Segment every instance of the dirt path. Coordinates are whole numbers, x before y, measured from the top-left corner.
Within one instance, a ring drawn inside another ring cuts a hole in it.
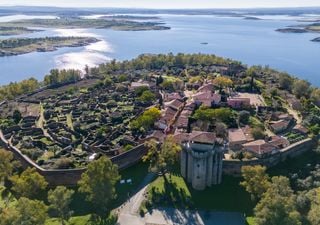
[[[286,108],[289,114],[291,114],[295,119],[297,124],[301,124],[302,122],[302,118],[301,118],[296,110],[294,110],[288,106],[286,106]]]

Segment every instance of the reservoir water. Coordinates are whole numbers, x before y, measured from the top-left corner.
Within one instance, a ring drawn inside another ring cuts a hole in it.
[[[111,59],[123,60],[133,58],[143,53],[209,53],[238,60],[249,65],[268,65],[273,68],[286,72],[309,81],[316,86],[320,86],[319,72],[320,68],[320,43],[310,42],[312,38],[320,37],[320,33],[307,33],[299,34],[279,33],[274,30],[298,23],[294,17],[271,17],[261,20],[249,20],[239,17],[227,17],[191,15],[158,15],[161,21],[172,28],[170,30],[160,31],[120,31],[96,29],[47,29],[41,32],[11,37],[37,37],[70,35],[77,36],[96,36],[103,41],[85,47],[71,48],[62,48],[57,51],[41,53],[37,52],[18,56],[0,57],[0,84],[6,84],[13,81],[18,81],[32,76],[41,80],[52,68],[70,68],[83,69],[85,65],[93,66]],[[0,20],[8,21],[8,18],[0,17]],[[204,42],[209,43],[203,46]]]

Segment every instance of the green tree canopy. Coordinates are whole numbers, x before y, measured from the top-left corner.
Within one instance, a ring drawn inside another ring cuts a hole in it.
[[[161,115],[161,111],[158,109],[154,107],[152,107],[148,109],[141,115],[136,119],[130,122],[130,128],[135,131],[143,129],[145,131],[149,130],[160,117]]]
[[[11,176],[13,172],[14,166],[14,164],[13,159],[14,161],[13,155],[12,153],[3,149],[0,149],[0,182],[4,182],[3,181]]]
[[[228,125],[230,125],[234,120],[234,114],[232,110],[228,108],[223,108],[213,109],[201,106],[195,113],[194,116],[195,119],[207,122],[215,122],[217,121],[222,122]]]
[[[160,171],[164,177],[165,179],[165,172],[168,170],[172,169],[173,165],[177,162],[178,156],[178,154],[181,150],[181,146],[175,142],[173,136],[167,136],[167,137],[163,143],[161,144],[154,140],[151,140],[146,143],[146,147],[148,148],[148,153],[143,157],[143,161],[148,161],[150,164],[150,169],[154,171]]]
[[[70,218],[72,213],[69,207],[72,200],[72,195],[73,197],[74,192],[73,190],[69,190],[65,187],[63,186],[59,186],[54,189],[55,190],[50,190],[48,193],[48,201],[50,204],[50,208],[51,208],[55,211],[56,211],[60,219],[61,224],[64,225],[66,220],[67,222]]]
[[[78,70],[71,69],[67,70],[63,69],[63,70],[54,69],[50,71],[50,74],[45,76],[44,81],[45,85],[51,86],[52,85],[58,85],[70,82],[75,82],[81,79],[81,72]]]
[[[318,189],[314,190],[315,194],[311,200],[311,206],[310,210],[308,214],[308,220],[310,221],[311,225],[319,225],[320,223],[320,188],[316,188]]]
[[[265,133],[263,129],[259,127],[256,127],[252,129],[251,132],[252,135],[255,140],[264,139],[265,137]]]
[[[41,194],[46,188],[48,184],[43,176],[38,173],[35,168],[28,168],[19,175],[15,175],[10,178],[11,181],[13,186],[12,189],[19,198],[24,197],[32,199],[34,198],[38,198]]]
[[[20,95],[29,93],[35,90],[40,86],[38,81],[34,78],[30,78],[30,79],[23,80],[19,82],[10,83],[10,84],[0,87],[0,100],[8,99],[12,99]]]
[[[320,107],[320,89],[318,88],[314,88],[311,93],[311,99],[313,103],[319,107]]]
[[[83,173],[79,182],[79,191],[86,194],[86,200],[90,202],[95,208],[95,211],[98,216],[103,219],[107,217],[110,211],[110,204],[112,200],[116,198],[116,191],[115,186],[118,181],[120,177],[118,170],[118,166],[113,164],[110,159],[104,156],[90,163],[87,168],[86,172]]]
[[[28,199],[28,198],[23,197],[19,199],[15,205],[8,208],[3,209],[0,215],[0,224],[3,225],[44,225],[48,216],[47,213],[47,206],[41,201]]]
[[[298,98],[305,97],[309,97],[310,93],[310,83],[308,81],[302,80],[295,80],[295,82],[293,84],[293,92]]]
[[[285,73],[280,73],[279,76],[279,82],[280,88],[287,90],[291,90],[293,83],[294,80],[293,79],[289,74]]]
[[[231,79],[224,76],[220,76],[218,77],[213,80],[213,84],[214,84],[220,88],[220,90],[227,87],[231,87],[233,85],[233,81]]]
[[[147,90],[143,92],[138,99],[139,101],[148,103],[153,102],[156,98],[155,94],[150,91],[151,90]]]
[[[299,213],[296,208],[295,197],[292,190],[290,186],[290,182],[288,178],[279,176],[281,177],[273,177],[271,184],[262,198],[255,208],[255,220],[258,225],[302,225],[301,221],[301,217]]]
[[[266,167],[264,167],[259,165],[257,166],[243,166],[241,169],[242,176],[244,180],[244,181],[241,182],[241,186],[245,188],[247,192],[251,194],[254,199],[260,199],[269,187],[270,185],[270,179],[268,175],[267,173],[266,175]]]

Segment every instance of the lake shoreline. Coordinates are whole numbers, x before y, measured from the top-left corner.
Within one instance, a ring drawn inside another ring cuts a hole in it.
[[[48,37],[46,38],[26,38],[10,39],[0,40],[0,57],[4,57],[15,56],[26,54],[34,52],[50,52],[55,51],[59,48],[68,47],[80,47],[87,46],[94,43],[101,41],[99,39],[91,37]],[[23,42],[21,43],[29,42],[29,44],[17,46],[12,45],[17,42]]]

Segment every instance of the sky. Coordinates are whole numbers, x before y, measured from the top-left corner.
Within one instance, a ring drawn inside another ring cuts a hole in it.
[[[17,5],[22,6],[22,5],[37,6],[47,6],[70,7],[110,7],[133,8],[167,8],[165,9],[174,8],[235,8],[280,7],[297,7],[320,6],[320,0],[0,0],[0,6],[13,6]]]

